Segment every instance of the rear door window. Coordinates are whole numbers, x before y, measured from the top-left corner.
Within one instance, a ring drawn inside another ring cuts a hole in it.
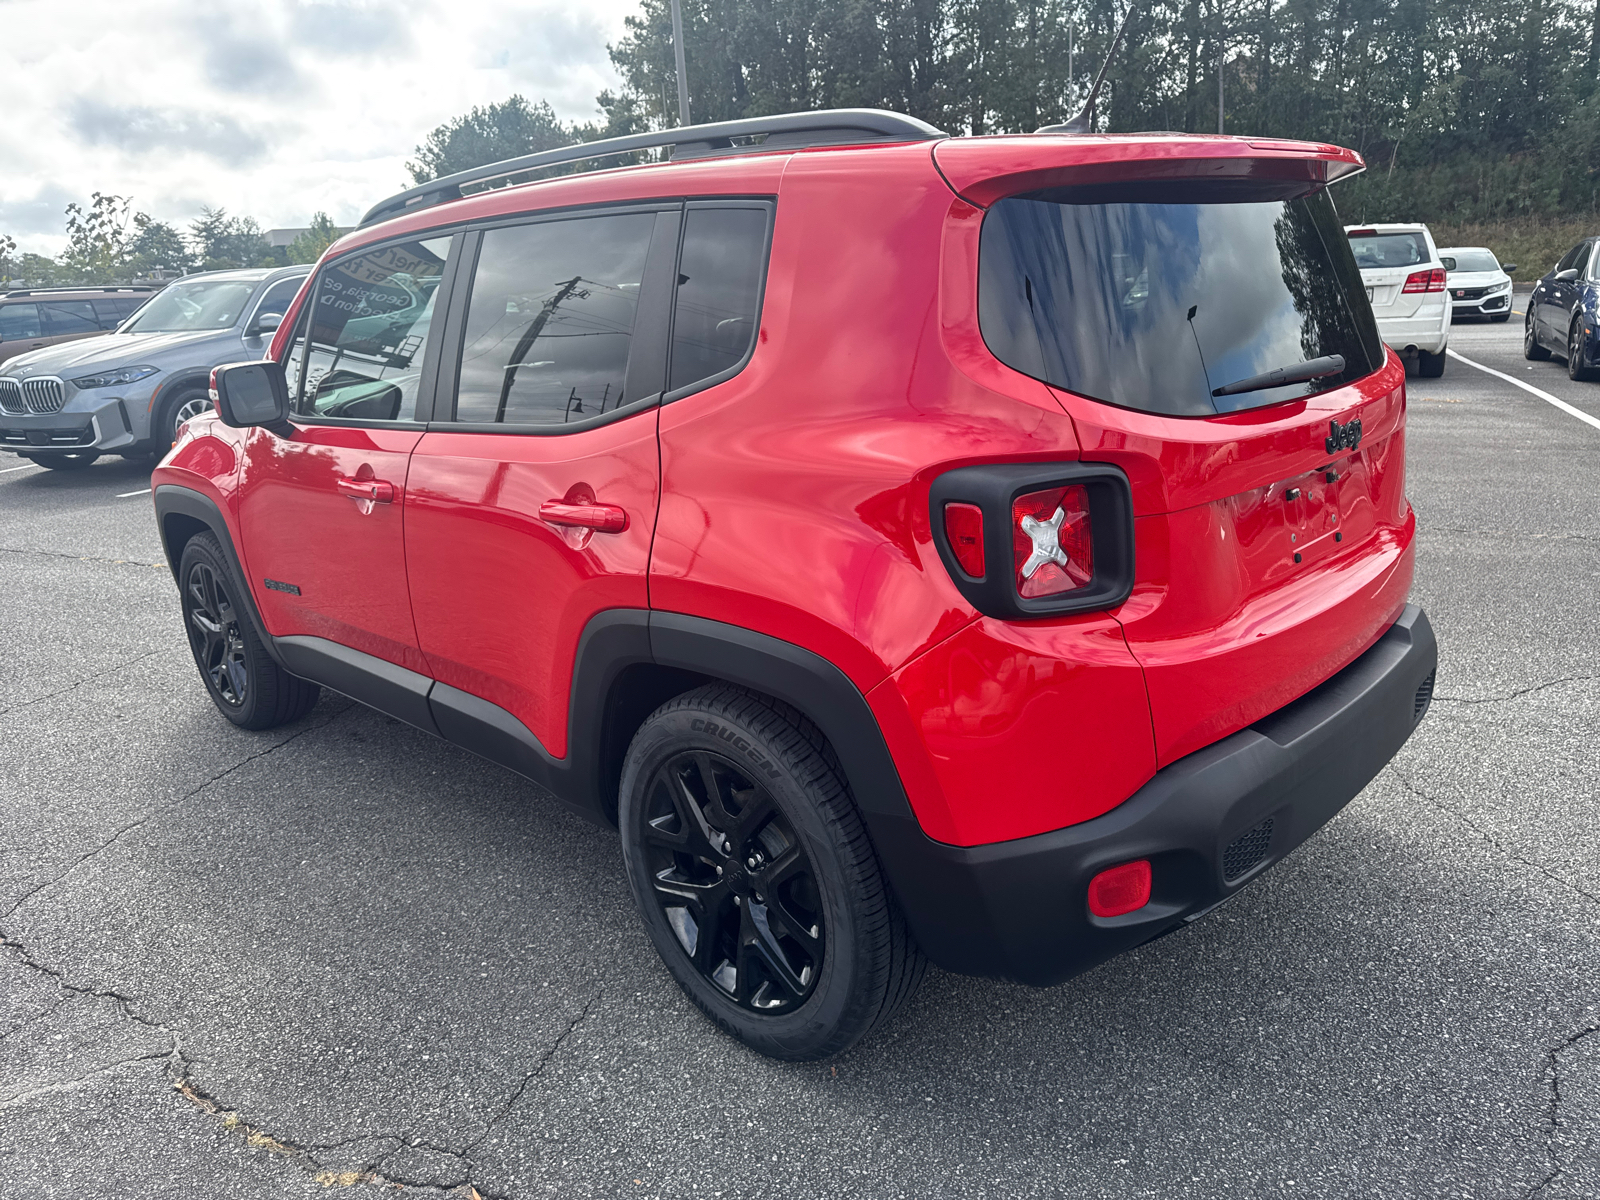
[[[1349,234],[1349,242],[1358,267],[1364,269],[1382,269],[1412,266],[1429,263],[1431,257],[1425,235],[1419,231],[1376,233],[1369,231],[1354,231]]]
[[[729,375],[741,365],[753,346],[757,328],[768,235],[769,207],[763,205],[742,207],[690,207],[686,217],[673,317],[669,390],[674,391]]]
[[[30,302],[19,302],[7,304],[0,304],[0,342],[27,338],[38,338],[43,336],[41,327],[38,304]]]
[[[1002,200],[985,217],[980,244],[980,323],[987,345],[1002,362],[1048,383],[1112,405],[1178,416],[1202,416],[1277,403],[1359,379],[1380,367],[1385,355],[1356,264],[1327,192],[1292,199],[1242,199],[1231,190],[1206,203],[1204,185],[1188,184],[1178,193],[1157,185],[1081,188]],[[1343,372],[1318,379],[1217,397],[1217,388],[1336,353],[1345,359]]]
[[[366,421],[409,421],[415,418],[424,349],[434,313],[434,301],[452,241],[448,236],[412,242],[396,243],[334,261],[320,273],[310,308],[309,337],[298,337],[292,350],[291,389],[295,413],[303,416]]]
[[[98,332],[102,329],[90,300],[55,300],[40,303],[46,336],[55,337]]]
[[[646,263],[657,218],[652,211],[603,215],[486,230],[483,236],[470,292],[454,416],[455,421],[559,427],[602,415],[644,397],[626,395],[625,386]]]

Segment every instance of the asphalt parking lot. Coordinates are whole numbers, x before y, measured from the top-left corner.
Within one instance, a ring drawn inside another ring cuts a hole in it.
[[[1600,452],[1600,428],[1455,358],[1441,380],[1411,380],[1409,491],[1423,530],[1414,599],[1428,609],[1442,645],[1437,697],[1430,716],[1390,768],[1312,842],[1206,920],[1051,991],[933,974],[906,1015],[887,1032],[834,1062],[790,1067],[762,1059],[714,1032],[671,983],[635,920],[614,837],[563,813],[530,783],[335,696],[295,726],[265,734],[240,733],[215,714],[189,659],[139,468],[112,458],[76,474],[0,462],[0,1197],[280,1197],[411,1193],[491,1197],[1361,1196],[1588,1197],[1600,1188],[1600,803],[1600,642],[1600,496],[1588,473]],[[1455,328],[1454,350],[1600,418],[1600,384],[1570,383],[1560,362],[1526,364],[1517,321]]]

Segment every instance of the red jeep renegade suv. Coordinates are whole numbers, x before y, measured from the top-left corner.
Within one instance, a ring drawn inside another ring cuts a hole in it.
[[[1050,985],[1200,917],[1291,851],[1360,791],[1412,732],[1430,698],[1437,649],[1426,616],[1408,603],[1416,520],[1404,494],[1405,372],[1381,341],[1327,186],[1363,164],[1332,145],[1171,135],[952,137],[896,113],[837,110],[694,127],[547,152],[423,185],[382,204],[322,258],[262,362],[217,369],[217,416],[191,421],[154,478],[154,504],[200,674],[223,715],[253,730],[301,717],[323,685],[510,767],[621,834],[622,856],[647,933],[681,987],[719,1026],[766,1054],[801,1060],[844,1050],[907,1001],[929,960],[951,970]],[[533,170],[671,145],[671,159],[473,191]]]

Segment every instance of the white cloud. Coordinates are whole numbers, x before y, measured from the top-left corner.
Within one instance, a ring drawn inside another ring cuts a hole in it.
[[[220,5],[200,0],[85,0],[67,7],[54,0],[11,0],[6,4],[4,66],[0,70],[0,233],[11,233],[24,250],[55,254],[64,245],[64,205],[97,191],[132,197],[134,208],[175,224],[188,223],[204,204],[255,217],[264,227],[301,226],[319,209],[348,224],[375,202],[411,183],[403,164],[430,129],[446,120],[519,91],[532,100],[547,100],[565,120],[594,119],[596,93],[619,85],[606,53],[637,0],[592,0],[580,7],[556,0],[454,2],[442,0],[267,0]]]

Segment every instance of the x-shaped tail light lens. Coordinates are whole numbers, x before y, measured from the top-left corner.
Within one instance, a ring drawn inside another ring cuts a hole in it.
[[[1012,506],[1012,536],[1016,588],[1021,598],[1030,599],[1061,595],[1088,585],[1094,576],[1093,550],[1087,489],[1079,484],[1029,493],[1014,499]]]

